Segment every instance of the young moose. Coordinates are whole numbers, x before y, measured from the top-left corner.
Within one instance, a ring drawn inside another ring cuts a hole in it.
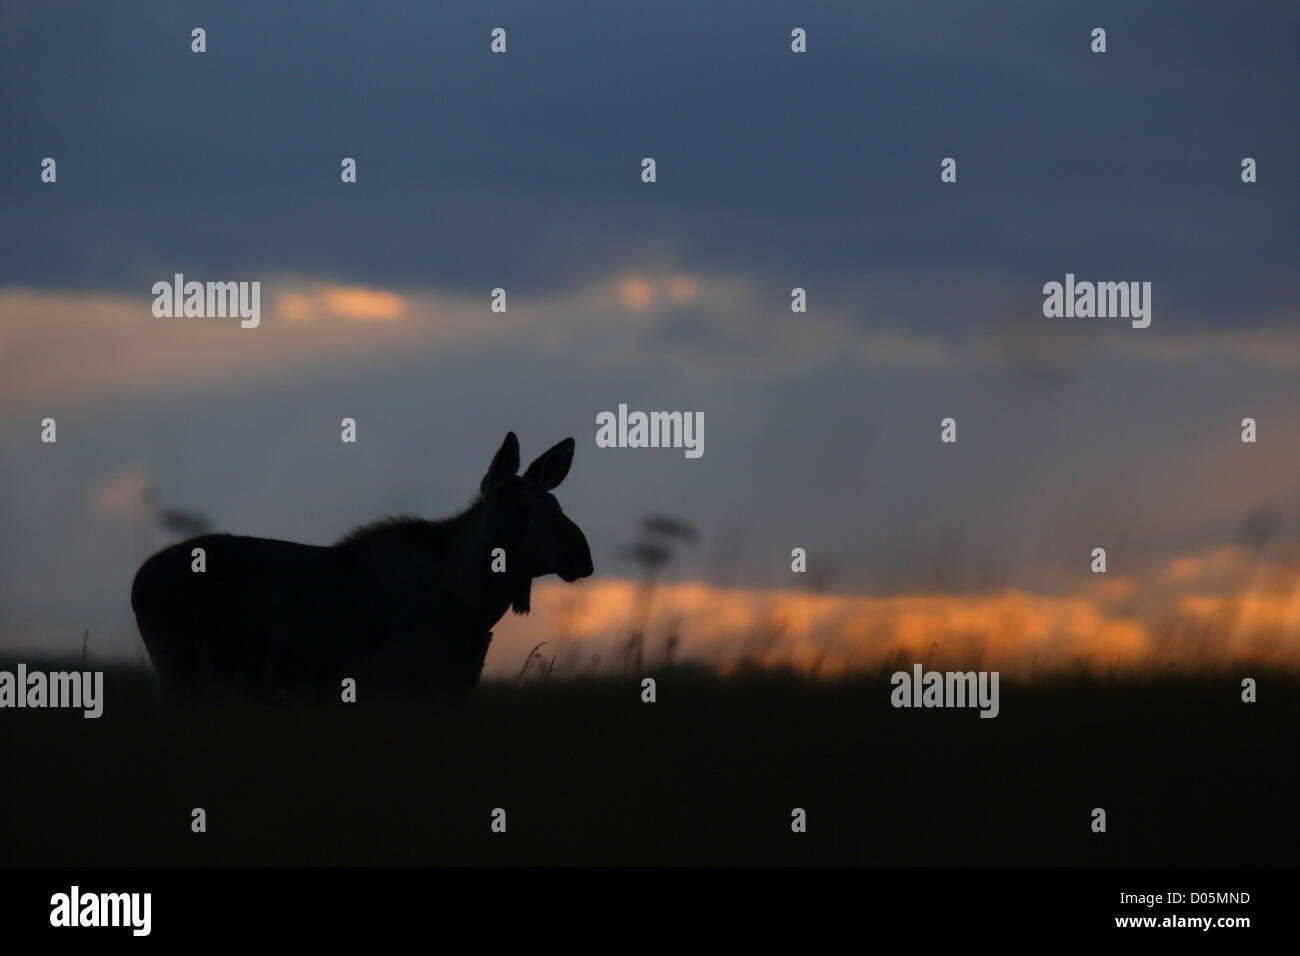
[[[356,678],[358,697],[376,689],[458,700],[477,685],[494,625],[510,606],[520,614],[529,612],[531,578],[554,573],[568,583],[593,574],[587,539],[550,493],[569,472],[575,445],[570,437],[545,452],[520,477],[518,440],[511,431],[493,459],[474,503],[460,515],[434,522],[411,518],[391,519],[356,530],[332,546],[321,547],[276,540],[219,534],[202,536],[165,549],[147,560],[135,576],[131,598],[139,629],[165,693],[174,698],[192,698],[212,690],[232,690],[256,699],[340,694],[343,678]],[[196,570],[195,548],[204,549],[205,570]]]

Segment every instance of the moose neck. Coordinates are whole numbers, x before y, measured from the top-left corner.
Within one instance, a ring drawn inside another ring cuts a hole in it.
[[[506,548],[505,535],[488,504],[481,499],[460,514],[438,521],[398,517],[357,529],[338,543],[381,579],[390,582],[398,589],[433,587],[442,617],[478,634],[491,629],[513,604],[518,611],[527,611],[530,579],[507,554],[507,573],[492,571],[492,550],[498,547]]]
[[[467,576],[469,585],[461,596],[476,628],[488,630],[513,606],[517,612],[526,613],[529,609],[531,578],[526,572],[511,566],[511,555],[506,554],[506,572],[492,571],[494,548],[505,547],[504,535],[493,519],[493,512],[480,497],[468,510],[445,522],[448,533],[446,558],[458,567],[475,569]]]

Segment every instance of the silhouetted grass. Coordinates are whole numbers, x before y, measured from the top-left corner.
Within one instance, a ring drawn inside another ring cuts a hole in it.
[[[763,671],[722,680],[686,667],[658,671],[658,702],[642,704],[640,681],[617,679],[485,683],[458,712],[436,715],[419,706],[368,700],[363,687],[357,705],[270,708],[237,703],[178,714],[157,711],[149,674],[127,667],[107,674],[105,716],[95,721],[64,711],[0,711],[0,862],[11,864],[729,863],[1226,865],[1296,863],[1297,678],[1259,672],[1260,703],[1241,703],[1238,673],[1139,678],[1043,677],[1033,684],[1002,683],[1000,717],[980,720],[977,710],[893,710],[887,672],[822,681]],[[807,809],[809,833],[790,833],[790,811]],[[1090,810],[1107,810],[1109,833],[1090,833]],[[189,831],[193,807],[207,810],[208,833]],[[494,807],[507,809],[508,833],[490,833]]]

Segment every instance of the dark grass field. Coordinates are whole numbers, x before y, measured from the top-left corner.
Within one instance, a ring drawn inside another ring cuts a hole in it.
[[[453,864],[1295,865],[1297,856],[1297,678],[1258,672],[1260,703],[1241,703],[1238,674],[1128,680],[1076,678],[1002,684],[1000,717],[980,720],[977,710],[894,710],[887,674],[819,682],[775,674],[722,679],[669,670],[658,673],[658,703],[642,704],[638,682],[609,679],[525,685],[485,684],[458,712],[436,715],[420,708],[365,702],[310,709],[235,705],[175,715],[157,710],[148,673],[128,669],[106,673],[104,717],[87,721],[76,711],[4,710],[0,721],[0,865]],[[1091,808],[1106,808],[1108,833],[1090,832]],[[808,833],[791,833],[793,807],[807,810]],[[191,833],[191,809],[207,810],[207,833]],[[490,832],[495,807],[507,811],[507,833]]]

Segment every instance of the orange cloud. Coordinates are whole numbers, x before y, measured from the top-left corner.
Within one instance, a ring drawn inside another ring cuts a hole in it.
[[[367,321],[391,321],[403,318],[407,311],[407,305],[401,296],[391,292],[356,286],[328,286],[321,291],[320,299],[325,311],[336,316]]]
[[[487,295],[435,289],[384,290],[289,276],[267,276],[261,288],[268,308],[256,330],[225,320],[155,318],[146,282],[134,296],[0,287],[0,420],[30,415],[35,409],[162,388],[229,387],[232,381],[282,380],[330,361],[354,361],[359,355],[405,354],[424,349],[440,353],[494,343],[522,344],[605,371],[646,365],[712,380],[723,372],[808,371],[825,362],[856,361],[864,365],[938,368],[999,360],[1001,353],[976,338],[968,342],[947,341],[853,321],[856,297],[843,292],[797,323],[788,321],[788,307],[742,276],[670,273],[617,274],[549,295],[512,299],[510,311],[483,322]],[[1300,334],[1290,316],[1274,330],[1240,330],[1204,339],[1202,346],[1234,354],[1234,341],[1249,335],[1260,339],[1241,357],[1267,367],[1293,367],[1300,358]],[[702,354],[677,336],[654,336],[657,324],[675,320],[671,310],[656,305],[690,302],[712,337],[730,337],[736,348]],[[1285,448],[1295,432],[1289,419],[1274,417],[1276,446]],[[925,291],[907,283],[890,287],[893,300]],[[609,322],[610,310],[622,308],[627,321]],[[1170,356],[1203,354],[1174,350]]]
[[[647,280],[637,277],[626,277],[617,284],[617,293],[620,304],[625,308],[632,311],[642,311],[650,307],[654,299],[654,290]]]
[[[1225,594],[1160,590],[1141,594],[1136,610],[1116,611],[1110,601],[1133,598],[1135,583],[1124,579],[1099,591],[1088,575],[1073,594],[1052,595],[1009,589],[981,594],[911,593],[881,596],[717,587],[697,580],[658,587],[647,632],[646,660],[662,659],[669,635],[676,635],[675,655],[726,669],[743,660],[828,673],[881,666],[898,660],[926,662],[941,669],[978,667],[1021,676],[1069,669],[1143,671],[1174,665],[1187,670],[1247,663],[1300,669],[1300,560],[1272,566],[1277,573],[1257,575],[1246,589]],[[621,661],[636,614],[639,584],[623,579],[592,579],[575,587],[548,580],[535,586],[531,617],[501,622],[488,661],[489,674],[516,673],[532,645],[548,640],[553,652],[579,660]],[[1182,569],[1187,559],[1224,563],[1223,549],[1171,559],[1164,567]],[[1240,548],[1238,560],[1251,558]]]
[[[309,321],[315,317],[316,307],[312,297],[297,292],[290,292],[282,295],[276,300],[275,315],[290,322],[304,322]]]

